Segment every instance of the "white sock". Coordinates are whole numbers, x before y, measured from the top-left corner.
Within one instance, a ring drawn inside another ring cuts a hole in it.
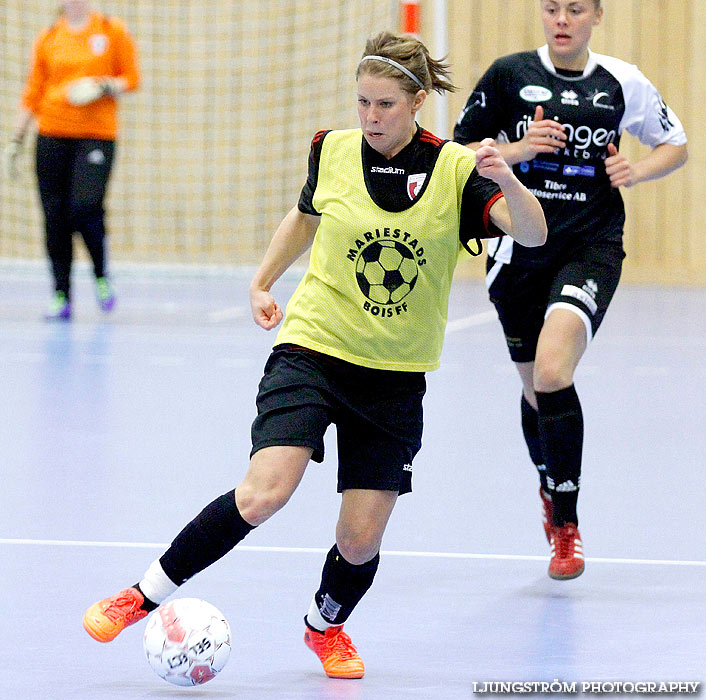
[[[158,559],[157,558],[149,567],[145,573],[143,579],[138,583],[145,597],[155,603],[160,604],[168,597],[174,593],[180,587],[172,582],[164,571]]]
[[[323,618],[320,613],[314,597],[306,617],[308,624],[316,630],[323,633],[330,627],[337,626],[341,625],[334,625]]]

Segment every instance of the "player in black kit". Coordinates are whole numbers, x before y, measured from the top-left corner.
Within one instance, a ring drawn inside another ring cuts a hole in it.
[[[577,502],[580,483],[583,434],[582,409],[573,383],[576,367],[603,318],[617,286],[624,256],[622,241],[625,212],[619,188],[664,176],[684,164],[687,158],[685,133],[678,119],[646,77],[636,67],[616,58],[595,54],[588,48],[593,28],[602,21],[601,0],[540,0],[546,44],[535,51],[517,53],[497,59],[479,80],[459,118],[454,134],[455,140],[474,149],[484,137],[497,138],[499,150],[521,180],[542,203],[549,230],[546,246],[528,249],[507,238],[495,239],[489,246],[486,284],[504,330],[509,351],[524,384],[521,405],[522,428],[531,458],[539,472],[545,531],[552,551],[548,575],[556,579],[573,579],[584,571],[581,537],[578,530]],[[620,137],[625,130],[652,149],[647,156],[633,163],[619,153]]]

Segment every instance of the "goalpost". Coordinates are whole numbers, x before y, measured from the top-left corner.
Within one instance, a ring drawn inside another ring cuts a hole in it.
[[[445,58],[449,52],[448,37],[447,0],[428,0],[422,8],[422,0],[400,0],[400,31],[418,36],[423,40],[435,58]],[[436,135],[442,138],[450,138],[448,100],[446,95],[439,95],[435,93],[432,95],[433,107],[433,120],[429,127]],[[423,25],[425,30],[423,38],[422,33]]]

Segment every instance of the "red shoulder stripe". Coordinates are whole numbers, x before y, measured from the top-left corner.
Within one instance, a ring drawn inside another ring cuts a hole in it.
[[[498,192],[491,197],[486,204],[483,211],[483,222],[486,232],[490,234],[490,208],[501,198],[505,196],[502,192]],[[494,235],[490,237],[497,237],[497,235]]]
[[[420,136],[420,140],[438,145],[442,144],[443,140],[433,134],[425,129],[422,129]]]

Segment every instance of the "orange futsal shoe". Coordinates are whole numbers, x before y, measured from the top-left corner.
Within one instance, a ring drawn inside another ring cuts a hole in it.
[[[123,590],[116,595],[93,604],[86,612],[83,618],[83,625],[88,634],[96,640],[103,643],[112,641],[124,628],[131,625],[147,616],[149,612],[142,609],[144,598],[140,591],[132,587]]]
[[[306,644],[319,658],[323,665],[326,675],[331,678],[352,679],[362,678],[364,674],[364,664],[357,652],[349,636],[343,632],[343,626],[328,627],[324,634],[307,626],[304,638]]]
[[[581,537],[576,524],[567,522],[564,526],[554,526],[551,531],[551,558],[548,573],[551,578],[559,580],[573,579],[581,575],[585,568]]]
[[[553,525],[553,503],[550,495],[546,494],[540,486],[539,493],[542,503],[542,515],[543,525],[547,541],[551,543],[551,532]]]

